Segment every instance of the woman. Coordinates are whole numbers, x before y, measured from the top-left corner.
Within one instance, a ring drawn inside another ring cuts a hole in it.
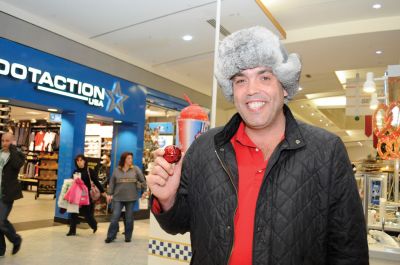
[[[104,197],[108,197],[104,190],[102,186],[99,182],[97,177],[97,173],[91,169],[88,168],[86,158],[81,153],[75,157],[75,162],[76,168],[74,172],[73,171],[73,176],[80,175],[80,177],[85,184],[88,189],[90,196],[91,184],[91,179]],[[81,206],[79,210],[79,214],[83,215],[89,225],[93,230],[94,234],[97,230],[97,223],[94,217],[94,203],[90,197],[90,204],[90,205]],[[76,236],[76,227],[78,223],[78,213],[70,213],[70,229],[66,236]]]
[[[105,240],[106,244],[112,242],[116,237],[118,230],[118,223],[121,215],[121,211],[124,206],[126,210],[125,215],[125,242],[131,242],[131,240],[133,229],[133,208],[135,201],[139,199],[138,189],[146,189],[145,179],[141,171],[137,166],[133,166],[133,154],[129,152],[124,152],[121,156],[118,167],[113,172],[113,174],[110,181],[108,202],[112,200],[113,204],[113,211],[110,224],[108,230],[107,237]]]

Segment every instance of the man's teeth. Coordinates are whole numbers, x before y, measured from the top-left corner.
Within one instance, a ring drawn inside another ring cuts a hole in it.
[[[257,109],[262,107],[265,103],[266,102],[252,102],[248,103],[249,108],[252,109]]]

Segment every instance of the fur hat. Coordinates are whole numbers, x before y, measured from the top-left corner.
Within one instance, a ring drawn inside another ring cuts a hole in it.
[[[233,101],[233,90],[231,77],[243,70],[264,66],[271,67],[273,73],[278,79],[288,94],[287,99],[292,99],[298,90],[301,68],[301,64],[299,56],[293,53],[288,55],[285,49],[277,36],[265,28],[258,26],[241,30],[233,33],[227,37],[220,43],[218,52],[217,65],[215,75],[224,95],[228,101]]]

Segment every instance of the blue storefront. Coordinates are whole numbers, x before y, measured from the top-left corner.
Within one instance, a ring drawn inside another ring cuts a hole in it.
[[[75,155],[84,152],[85,130],[88,115],[95,115],[107,118],[114,121],[113,140],[111,155],[111,160],[114,165],[122,152],[129,151],[134,152],[134,163],[140,167],[142,162],[146,100],[156,104],[179,110],[186,105],[184,101],[120,78],[20,44],[0,37],[0,99],[8,100],[10,105],[18,106],[40,110],[56,109],[61,114],[60,143],[58,166],[57,191],[58,196],[64,179],[70,178],[74,165],[73,160]],[[55,213],[56,218],[66,219],[68,215],[60,214],[56,206]]]

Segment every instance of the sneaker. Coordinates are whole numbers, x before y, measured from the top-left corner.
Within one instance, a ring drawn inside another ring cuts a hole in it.
[[[131,243],[131,239],[125,239],[125,242],[129,243],[130,241]]]
[[[66,235],[67,236],[76,236],[76,232],[69,231]]]

